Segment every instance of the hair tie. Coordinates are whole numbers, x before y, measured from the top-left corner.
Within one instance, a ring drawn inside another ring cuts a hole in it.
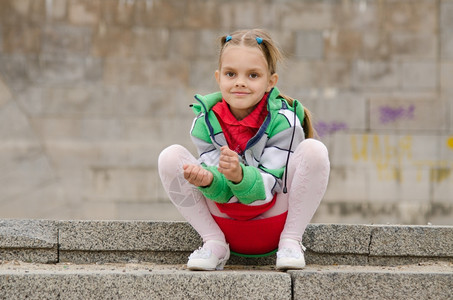
[[[232,38],[231,34],[230,36],[229,34],[227,37],[226,35],[225,42],[225,43],[230,41]]]
[[[256,37],[256,40],[259,45],[262,44],[263,40],[261,37]]]

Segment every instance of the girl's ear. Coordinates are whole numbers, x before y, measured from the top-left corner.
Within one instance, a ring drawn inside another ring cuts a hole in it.
[[[220,75],[219,70],[216,70],[215,73],[215,77],[218,85],[220,82],[219,83],[220,80]]]
[[[268,92],[277,84],[278,80],[278,78],[279,78],[277,73],[275,73],[270,76],[268,86],[266,92]]]

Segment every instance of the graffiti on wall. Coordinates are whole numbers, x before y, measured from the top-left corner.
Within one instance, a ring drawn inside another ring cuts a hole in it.
[[[379,118],[382,124],[385,124],[397,121],[403,119],[409,119],[409,120],[414,118],[415,106],[412,104],[406,107],[404,106],[397,107],[385,106],[381,106],[379,109],[379,114],[380,118]]]
[[[351,135],[351,148],[353,161],[358,162],[368,162],[373,164],[376,168],[379,180],[384,181],[395,181],[400,182],[404,181],[402,169],[408,166],[414,167],[416,171],[416,177],[417,183],[426,180],[425,176],[429,176],[429,181],[441,182],[449,178],[450,174],[453,169],[453,160],[444,159],[440,159],[436,157],[418,158],[414,158],[414,137],[409,135],[405,136],[397,137],[377,135]],[[453,152],[453,137],[448,137],[445,141],[448,150]],[[423,172],[429,169],[429,175],[425,172]]]
[[[449,137],[447,140],[447,145],[452,151],[453,149],[453,137]]]
[[[329,122],[319,121],[321,122],[317,122],[314,126],[317,132],[320,137],[324,137],[328,135],[331,135],[339,131],[345,130],[349,129],[346,123],[337,121]]]

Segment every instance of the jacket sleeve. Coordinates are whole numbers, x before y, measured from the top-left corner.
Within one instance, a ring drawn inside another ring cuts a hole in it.
[[[198,160],[202,166],[213,174],[213,181],[208,187],[198,187],[205,197],[219,203],[227,203],[233,195],[232,192],[227,183],[227,179],[217,170],[220,154],[220,150],[213,145],[209,134],[201,119],[204,115],[200,115],[194,120],[191,131],[191,137],[193,142],[197,149],[199,156]]]

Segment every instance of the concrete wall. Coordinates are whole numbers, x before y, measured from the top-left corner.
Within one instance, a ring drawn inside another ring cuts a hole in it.
[[[314,222],[453,224],[453,2],[449,0],[327,0],[323,1],[277,0],[272,1],[84,0],[1,0],[0,5],[0,218],[101,219],[181,219],[162,190],[156,171],[157,156],[166,145],[180,143],[194,150],[187,133],[193,117],[188,107],[195,93],[206,93],[217,90],[213,74],[217,63],[217,37],[239,28],[261,27],[270,31],[286,53],[287,61],[280,69],[280,89],[303,102],[313,112],[320,137],[330,149],[332,171],[328,191]]]

